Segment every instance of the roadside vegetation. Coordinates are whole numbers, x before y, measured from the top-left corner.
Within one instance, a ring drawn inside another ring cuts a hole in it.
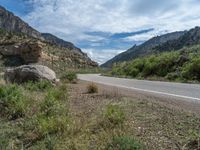
[[[143,99],[136,99],[125,97],[115,94],[103,92],[96,84],[91,85],[92,92],[88,93],[88,84],[69,84],[65,82],[53,86],[47,81],[40,82],[29,82],[22,85],[8,84],[1,82],[0,91],[0,145],[1,149],[9,150],[22,149],[62,150],[68,149],[81,150],[95,149],[110,150],[138,150],[168,148],[174,149],[178,148],[193,149],[198,147],[200,135],[199,130],[200,119],[193,114],[177,111]]]
[[[5,85],[1,85],[0,90],[0,123],[1,121],[0,130],[0,147],[3,149],[27,149],[31,148],[40,149],[47,149],[52,144],[47,142],[53,142],[53,139],[64,134],[67,130],[70,119],[68,109],[69,111],[67,87],[64,85],[59,85],[56,87],[54,87],[49,83],[45,81],[42,81],[37,83],[32,83],[30,82],[21,86],[14,84]],[[52,141],[50,140],[52,137]]]
[[[124,77],[143,79],[164,80],[172,81],[185,82],[200,82],[200,45],[195,45],[197,46],[187,47],[182,49],[182,50],[174,52],[166,52],[159,54],[148,56],[141,58],[135,59],[132,61],[119,63],[113,65],[112,69],[107,75],[113,76]]]
[[[72,83],[76,83],[77,81],[77,74],[74,72],[65,72],[64,74],[63,72],[60,78],[62,81]]]

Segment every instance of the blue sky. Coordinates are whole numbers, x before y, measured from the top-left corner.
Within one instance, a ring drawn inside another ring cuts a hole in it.
[[[136,44],[140,44],[152,37],[166,33],[175,31],[186,30],[200,25],[200,0],[1,0],[0,4],[17,15],[41,32],[48,32],[56,35],[59,37],[72,42],[79,47],[85,52],[87,52],[90,57],[100,63],[103,63],[117,54],[126,50]]]

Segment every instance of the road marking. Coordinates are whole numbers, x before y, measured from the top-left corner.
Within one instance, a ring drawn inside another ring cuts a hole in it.
[[[81,80],[90,81],[88,82],[93,82],[105,85],[123,88],[135,90],[140,91],[151,93],[160,94],[170,96],[182,98],[196,100],[200,101],[200,98],[186,96],[173,94],[169,93],[162,92],[149,90],[142,89],[138,88],[125,86],[121,85],[119,85],[108,83],[101,82],[97,81],[93,81],[85,79],[81,79]]]

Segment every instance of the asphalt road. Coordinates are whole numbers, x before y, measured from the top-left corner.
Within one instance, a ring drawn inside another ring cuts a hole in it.
[[[88,81],[105,85],[107,85],[122,88],[140,92],[148,94],[152,94],[156,96],[157,95],[166,97],[183,99],[196,101],[200,102],[200,85],[198,84],[192,84],[174,83],[168,82],[152,81],[140,80],[130,79],[126,79],[110,77],[101,76],[98,74],[82,74],[78,75],[79,80]]]

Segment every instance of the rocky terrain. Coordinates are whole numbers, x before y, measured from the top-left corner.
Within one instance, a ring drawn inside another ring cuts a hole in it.
[[[48,42],[39,40],[20,33],[20,34],[16,33],[8,32],[4,30],[1,30],[0,35],[0,63],[2,67],[7,66],[7,67],[12,66],[19,66],[24,64],[35,63],[48,66],[57,72],[59,72],[66,69],[73,68],[85,68],[96,67],[97,63],[92,61],[86,54],[70,49],[52,44]]]
[[[169,51],[178,50],[184,47],[185,46],[190,46],[195,45],[200,43],[200,27],[196,27],[192,29],[185,33],[184,35],[179,38],[175,40],[172,40],[168,41],[165,43],[156,47],[155,46],[155,50],[162,51]]]
[[[45,33],[43,34],[34,29],[18,17],[4,8],[0,7],[0,54],[1,59],[0,60],[1,68],[5,66],[17,66],[25,64],[34,63],[45,65],[50,67],[57,72],[59,72],[68,68],[84,68],[97,67],[97,63],[93,61],[84,53],[78,48],[71,43],[63,40],[51,34]]]
[[[13,14],[12,12],[7,11],[4,7],[0,6],[0,28],[2,28],[6,30],[11,32],[15,32],[24,33],[32,37],[33,37],[37,38],[42,39],[41,33],[31,27],[21,19]]]

